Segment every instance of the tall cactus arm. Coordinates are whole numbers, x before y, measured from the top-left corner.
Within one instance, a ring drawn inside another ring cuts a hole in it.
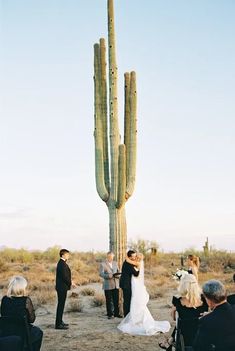
[[[130,77],[130,81],[129,100],[130,116],[126,118],[131,120],[125,124],[126,129],[125,134],[128,134],[127,141],[127,159],[128,161],[126,166],[127,168],[127,176],[126,197],[127,200],[132,194],[134,190],[136,174],[136,156],[137,134],[137,103],[136,80],[136,76],[135,72],[131,72]]]
[[[103,153],[104,171],[104,175],[105,185],[108,191],[110,190],[109,168],[108,142],[107,118],[107,87],[106,66],[106,52],[105,39],[101,37],[100,42],[100,78],[101,100],[101,118],[102,122],[103,140]]]
[[[106,202],[109,198],[109,194],[105,184],[104,177],[104,170],[103,147],[103,132],[101,114],[101,100],[100,67],[100,48],[99,44],[94,44],[94,79],[95,101],[95,107],[94,105],[95,111],[94,115],[95,123],[95,129],[94,133],[95,143],[95,159],[96,181],[96,185],[97,191],[101,199]]]
[[[126,184],[126,148],[124,144],[120,144],[119,147],[119,154],[118,171],[119,169],[118,178],[118,195],[117,199],[116,208],[120,208],[125,204]]]
[[[124,75],[124,143],[126,147],[126,184],[129,178],[129,171],[128,164],[129,166],[130,146],[130,127],[131,129],[130,122],[130,74],[131,73],[127,72]]]
[[[118,148],[120,141],[119,129],[118,122],[118,113],[117,90],[117,68],[116,59],[115,38],[114,15],[114,11],[113,0],[108,0],[108,34],[109,56],[109,113],[110,117],[109,121],[110,141],[110,157],[111,184],[110,197],[115,203],[117,200],[118,178],[118,155],[119,153]]]

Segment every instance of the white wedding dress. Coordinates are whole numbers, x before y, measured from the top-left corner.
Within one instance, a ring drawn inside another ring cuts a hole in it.
[[[144,264],[141,260],[140,273],[138,277],[132,276],[131,282],[132,292],[130,311],[128,314],[117,327],[122,332],[134,335],[152,335],[159,332],[163,332],[164,333],[170,331],[170,323],[167,321],[155,321],[152,316],[147,306],[149,299],[149,295],[144,284]]]

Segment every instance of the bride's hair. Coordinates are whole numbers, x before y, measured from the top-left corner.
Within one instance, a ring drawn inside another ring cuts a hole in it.
[[[140,260],[140,261],[144,259],[144,255],[142,253],[138,252],[137,255],[137,259]]]
[[[201,295],[202,291],[198,284],[196,277],[192,274],[186,274],[181,278],[180,283],[178,288],[179,294],[180,292],[181,297],[185,297],[189,302],[192,307],[197,307],[201,302]]]
[[[200,258],[198,256],[191,254],[190,255],[189,253],[188,258],[199,270],[200,262]]]

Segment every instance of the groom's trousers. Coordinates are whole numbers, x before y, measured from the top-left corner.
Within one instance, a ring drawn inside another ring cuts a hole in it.
[[[118,289],[114,288],[116,289],[107,290],[103,291],[105,292],[106,304],[107,313],[108,317],[111,317],[113,314],[113,308],[114,306],[114,316],[118,316],[119,314],[119,289]],[[113,302],[113,306],[112,305]]]
[[[129,289],[123,288],[123,306],[124,318],[130,311],[131,295],[131,290]]]
[[[67,290],[57,290],[58,303],[57,306],[56,317],[56,321],[55,326],[57,327],[62,324],[62,320],[65,304],[66,299],[67,295]]]

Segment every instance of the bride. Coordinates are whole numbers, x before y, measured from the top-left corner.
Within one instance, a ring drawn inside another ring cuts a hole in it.
[[[167,321],[155,321],[152,316],[147,306],[149,299],[149,295],[144,284],[144,268],[143,255],[139,253],[137,256],[137,265],[139,266],[140,272],[138,277],[132,276],[131,281],[132,294],[131,299],[130,311],[127,315],[118,326],[117,328],[123,332],[134,335],[152,335],[158,332],[168,332],[170,329],[170,323]],[[133,264],[133,261],[126,259],[129,263]]]

